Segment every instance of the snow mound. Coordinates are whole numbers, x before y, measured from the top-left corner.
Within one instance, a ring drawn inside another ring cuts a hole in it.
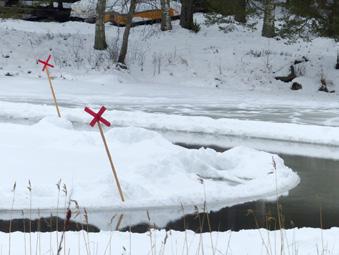
[[[68,120],[63,118],[61,118],[54,116],[47,116],[49,117],[45,117],[38,122],[38,123],[34,125],[37,126],[40,128],[57,128],[72,129],[73,127],[72,123]]]
[[[121,204],[103,145],[98,131],[75,131],[65,120],[45,119],[38,124],[29,127],[13,124],[0,124],[0,147],[3,157],[2,166],[9,174],[2,177],[0,181],[0,208],[9,208],[12,196],[11,189],[14,182],[17,184],[15,208],[29,208],[28,181],[32,183],[32,208],[55,208],[57,204],[58,191],[55,184],[60,180],[67,186],[67,195],[83,206],[94,208],[103,207],[142,207],[190,205],[207,203],[223,203],[225,206],[284,194],[299,183],[299,178],[296,173],[284,165],[283,160],[275,155],[243,147],[237,147],[223,153],[208,149],[191,150],[172,144],[156,132],[138,128],[115,128],[106,132],[106,136],[126,200],[125,204]],[[274,172],[272,157],[276,163],[276,172]]]

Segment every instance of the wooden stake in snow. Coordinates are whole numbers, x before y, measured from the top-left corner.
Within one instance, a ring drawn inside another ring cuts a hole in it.
[[[44,65],[42,71],[45,71],[49,82],[49,84],[51,91],[54,102],[59,119],[61,116],[59,108],[56,97],[54,89],[52,83],[48,68],[50,67],[53,68],[55,67],[51,64],[49,62],[51,58],[51,55],[49,55],[46,61],[44,61],[39,59],[38,62]]]
[[[104,145],[111,167],[118,189],[122,202],[124,202],[125,201],[123,193],[121,187],[116,170],[114,166],[113,162],[108,146],[103,130],[101,123],[101,122],[105,125],[109,127],[111,123],[102,117],[103,113],[107,110],[106,109],[103,105],[97,114],[94,111],[87,107],[86,106],[84,110],[95,118],[90,122],[90,126],[94,127],[97,122],[98,126]]]

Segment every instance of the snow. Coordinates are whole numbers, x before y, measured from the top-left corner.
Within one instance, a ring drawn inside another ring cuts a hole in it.
[[[339,146],[339,136],[337,127],[326,126],[306,125],[287,123],[277,123],[266,121],[262,121],[242,120],[223,118],[214,119],[210,117],[181,115],[158,113],[153,113],[137,111],[115,110],[106,111],[106,116],[112,121],[113,126],[132,127],[138,127],[166,132],[170,131],[175,132],[188,133],[206,135],[255,138],[261,139],[319,145]],[[0,115],[7,119],[19,118],[22,119],[29,119],[36,121],[47,116],[55,116],[55,107],[52,105],[42,105],[6,102],[0,102]],[[62,112],[68,120],[83,128],[87,125],[87,116],[83,113],[82,109],[69,107],[61,107]]]
[[[237,25],[236,30],[226,34],[218,29],[218,26],[205,26],[203,15],[199,14],[194,18],[201,26],[201,31],[197,34],[181,29],[177,21],[173,21],[173,31],[164,33],[160,32],[159,24],[148,26],[141,26],[132,29],[129,51],[127,58],[127,63],[130,69],[130,73],[114,72],[110,57],[115,54],[121,42],[122,28],[106,25],[107,41],[110,47],[108,51],[98,52],[93,49],[94,31],[94,25],[79,22],[53,23],[38,23],[10,20],[2,20],[0,27],[1,42],[0,51],[6,58],[0,58],[0,74],[12,73],[20,76],[37,78],[40,68],[36,63],[35,59],[47,57],[48,52],[52,52],[56,66],[53,75],[66,80],[86,80],[89,74],[96,75],[105,73],[113,74],[114,80],[118,80],[124,83],[132,83],[136,88],[138,84],[152,84],[161,87],[171,86],[208,88],[212,99],[216,93],[228,94],[254,94],[259,93],[259,98],[268,98],[272,96],[272,102],[276,98],[287,98],[304,101],[320,101],[331,104],[337,101],[337,94],[330,94],[316,92],[320,85],[320,78],[322,71],[327,80],[334,82],[329,89],[336,89],[338,77],[338,73],[334,68],[336,57],[336,44],[333,40],[326,38],[318,38],[308,42],[298,41],[292,44],[285,40],[266,39],[260,36],[260,21],[257,26],[258,30],[252,31]],[[304,88],[300,91],[290,91],[291,82],[287,84],[272,78],[276,75],[286,75],[290,64],[305,55],[310,61],[299,67],[303,76],[298,78],[302,83]],[[238,100],[246,101],[241,95]],[[278,100],[282,104],[284,100]],[[31,74],[26,73],[31,70]]]
[[[126,203],[122,204],[119,199],[101,140],[97,131],[79,131],[72,128],[72,124],[68,120],[53,118],[45,118],[36,124],[30,126],[4,123],[0,124],[0,134],[2,158],[2,167],[11,173],[0,179],[0,202],[1,208],[9,208],[12,195],[10,191],[15,181],[17,184],[15,208],[21,209],[30,207],[29,194],[27,190],[28,180],[32,185],[32,207],[41,209],[48,208],[56,208],[58,190],[55,185],[60,178],[67,187],[70,197],[78,202],[82,206],[94,208],[106,207],[113,208],[121,207],[132,208],[159,206],[174,206],[210,203],[221,203],[230,205],[243,202],[280,195],[295,187],[300,182],[297,174],[283,164],[283,160],[275,155],[243,147],[238,147],[223,153],[218,153],[210,149],[190,150],[174,145],[155,132],[135,127],[123,128],[114,128],[108,131],[106,135],[116,166],[126,198]],[[277,164],[277,172],[273,171],[272,156]],[[275,177],[278,181],[276,186]],[[204,180],[202,185],[200,179]]]
[[[87,233],[83,232],[67,232],[65,236],[66,240],[66,249],[68,254],[136,254],[177,254],[181,253],[188,254],[203,254],[210,255],[219,253],[222,254],[253,255],[266,254],[280,254],[282,248],[284,253],[305,255],[312,254],[337,254],[339,250],[337,243],[339,232],[339,228],[333,228],[326,230],[306,228],[296,229],[277,231],[268,231],[263,229],[251,230],[247,230],[236,232],[216,232],[200,234],[196,234],[190,231],[182,232],[170,231],[166,232],[153,230],[149,233],[141,234],[114,232]],[[57,237],[56,233],[33,233],[29,235],[21,233],[11,233],[11,254],[17,255],[27,253],[30,251],[43,254],[47,254],[57,250]],[[0,246],[3,253],[8,252],[9,241],[8,234],[0,233]],[[61,237],[61,233],[59,233],[59,242]]]
[[[106,25],[107,38],[110,48],[106,51],[98,52],[93,49],[94,25],[77,22],[55,23],[37,23],[12,20],[0,20],[0,138],[2,142],[0,148],[10,175],[0,183],[0,203],[2,208],[9,208],[12,195],[9,191],[15,180],[18,184],[16,208],[28,208],[29,204],[26,186],[30,179],[33,186],[33,208],[56,207],[57,191],[55,184],[61,178],[81,206],[97,207],[136,208],[151,206],[171,206],[181,204],[201,204],[205,199],[212,203],[235,204],[276,195],[274,177],[272,173],[272,154],[258,151],[244,147],[246,138],[259,139],[254,147],[266,150],[273,149],[261,140],[266,140],[280,147],[280,142],[287,142],[288,146],[277,151],[292,151],[299,145],[310,145],[329,148],[334,156],[339,145],[337,130],[339,115],[338,91],[332,94],[318,92],[320,75],[324,74],[329,81],[334,81],[329,89],[337,89],[338,72],[333,68],[336,58],[335,42],[327,38],[318,38],[309,42],[299,41],[293,43],[283,40],[261,38],[259,29],[253,31],[235,24],[235,30],[226,34],[214,26],[205,26],[203,15],[198,14],[194,17],[201,26],[201,31],[197,34],[181,29],[177,21],[173,22],[173,31],[162,33],[158,24],[150,26],[141,26],[132,29],[127,60],[129,71],[115,70],[112,60],[121,42],[121,28]],[[104,104],[109,110],[105,115],[112,123],[114,128],[107,130],[107,136],[127,198],[126,205],[120,204],[106,157],[98,133],[88,127],[88,116],[82,111],[86,105],[97,109]],[[223,147],[236,146],[233,150],[221,154],[211,150],[188,150],[172,144],[158,133],[170,133],[196,136],[201,144],[211,144],[207,138],[215,138]],[[45,57],[50,53],[54,56],[52,61],[56,68],[50,70],[63,117],[62,121],[54,120],[55,112],[46,78],[36,60]],[[298,79],[305,88],[300,91],[290,91],[290,85],[273,79],[275,75],[285,75],[291,62],[305,55],[310,61],[298,67],[301,75]],[[284,194],[298,184],[298,177],[275,155],[279,168],[278,195]],[[217,181],[211,178],[226,178],[233,182]],[[275,120],[268,109],[277,109]],[[249,114],[251,110],[262,117],[258,119]],[[200,184],[198,174],[206,179],[204,185]],[[228,141],[224,143],[222,138],[231,138],[241,142]],[[239,116],[232,116],[232,108],[239,112]],[[255,175],[249,171],[255,164]],[[255,179],[247,181],[246,174]],[[237,183],[245,178],[245,183]],[[206,198],[203,191],[206,187]]]
[[[203,14],[196,14],[195,19],[202,27],[200,33],[192,33],[180,28],[178,21],[173,22],[173,31],[160,33],[160,24],[132,28],[127,59],[128,71],[117,70],[112,63],[121,42],[122,29],[106,24],[106,32],[109,50],[101,52],[93,50],[94,25],[77,22],[53,23],[0,20],[0,145],[2,173],[0,180],[0,202],[1,218],[20,217],[31,209],[35,210],[34,217],[47,216],[58,207],[64,207],[68,199],[75,199],[81,207],[87,207],[90,214],[97,210],[96,223],[101,227],[108,222],[114,212],[128,211],[125,224],[140,223],[137,214],[146,216],[145,210],[150,210],[151,217],[158,226],[165,226],[169,220],[184,215],[182,204],[186,213],[193,213],[195,204],[202,208],[207,201],[209,210],[261,199],[270,199],[285,195],[299,183],[298,169],[290,169],[279,156],[262,150],[302,155],[338,158],[339,138],[338,134],[339,118],[338,84],[339,74],[334,68],[337,52],[336,43],[327,37],[292,43],[282,39],[267,39],[260,36],[261,20],[254,31],[238,25],[233,25],[233,32],[223,33],[216,25],[205,26]],[[204,254],[275,254],[280,252],[280,235],[283,234],[284,244],[289,254],[339,253],[336,243],[339,235],[339,228],[329,230],[311,229],[297,229],[269,232],[264,229],[199,235],[192,232],[152,231],[154,254],[163,254],[183,253],[187,236],[189,245],[188,254],[197,254],[203,237]],[[90,234],[68,232],[65,239],[71,254],[86,254],[86,241],[95,254],[104,254],[110,240],[115,254],[152,254],[149,234],[136,234],[113,232]],[[104,117],[112,122],[112,128],[106,128],[105,132],[126,200],[121,204],[98,129],[87,126],[91,117],[82,111],[85,105],[97,109],[102,105],[108,106]],[[36,60],[52,53],[55,68],[50,70],[63,118],[57,119],[46,78]],[[301,91],[290,91],[291,84],[275,80],[273,76],[286,75],[290,64],[304,56],[311,61],[297,66],[299,76],[296,80],[304,85]],[[41,254],[50,253],[50,240],[56,246],[55,234],[32,233],[33,249],[41,245]],[[24,254],[28,247],[28,234],[12,233],[12,254]],[[222,153],[209,149],[188,150],[171,142],[186,142],[190,144],[213,145],[232,149]],[[329,89],[337,91],[332,94],[318,92],[322,74],[330,84]],[[0,253],[7,252],[9,236],[0,232]],[[74,5],[74,9],[88,8],[94,10],[95,2],[82,0]],[[66,185],[68,193],[58,192],[56,184],[59,180]],[[9,212],[13,197],[15,212]],[[15,194],[11,191],[15,181],[17,185]],[[278,166],[274,172],[272,157]],[[147,5],[139,5],[141,11]],[[266,252],[266,244],[272,252]],[[30,181],[32,192],[27,188]],[[164,246],[165,235],[169,238]]]

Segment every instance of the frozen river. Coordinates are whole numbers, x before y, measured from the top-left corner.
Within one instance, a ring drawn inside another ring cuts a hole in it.
[[[195,104],[149,103],[136,104],[132,102],[126,103],[117,102],[116,104],[109,101],[103,101],[98,104],[90,104],[98,107],[102,105],[105,105],[107,109],[112,110],[133,112],[158,113],[187,116],[200,116],[209,117],[215,119],[225,118],[234,119],[245,120],[266,121],[280,123],[288,123],[309,125],[330,126],[339,126],[339,108],[333,107],[330,108],[322,107],[313,108],[307,107],[273,106],[274,107],[264,106],[242,106],[240,105],[235,107],[228,104],[215,104],[211,103],[205,104]],[[16,103],[20,104],[25,103],[36,105],[48,105],[53,106],[49,99],[43,100],[30,100],[26,98],[22,99],[18,98],[6,99],[0,97],[0,102]],[[63,99],[59,101],[60,106],[66,109],[83,108],[84,104],[64,102]],[[3,115],[0,110],[0,116],[3,121],[10,117]]]

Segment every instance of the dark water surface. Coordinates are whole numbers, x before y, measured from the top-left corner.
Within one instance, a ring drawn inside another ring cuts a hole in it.
[[[20,219],[14,219],[10,221],[8,220],[0,220],[0,232],[5,232],[5,233],[18,231],[23,232],[53,232],[57,230],[60,232],[64,231],[78,231],[85,230],[89,232],[100,232],[99,228],[93,225],[87,224],[80,224],[79,222],[71,221],[66,223],[64,219],[56,217],[50,216],[52,217],[41,218],[33,220],[29,220],[28,218]]]
[[[318,227],[329,228],[335,226],[339,226],[339,161],[326,159],[310,158],[301,156],[279,155],[285,160],[285,164],[295,170],[301,178],[301,182],[296,188],[289,192],[288,196],[280,198],[278,202],[258,201],[221,209],[221,210],[207,214],[203,213],[197,213],[186,215],[179,219],[169,222],[165,228],[168,229],[180,230],[189,229],[197,232],[204,231],[219,231],[249,229],[264,227],[272,229],[276,229],[281,225],[285,228],[300,227]],[[142,232],[148,229],[145,224],[141,224],[130,227],[137,232]],[[278,220],[277,208],[279,208],[281,221],[279,225]]]

